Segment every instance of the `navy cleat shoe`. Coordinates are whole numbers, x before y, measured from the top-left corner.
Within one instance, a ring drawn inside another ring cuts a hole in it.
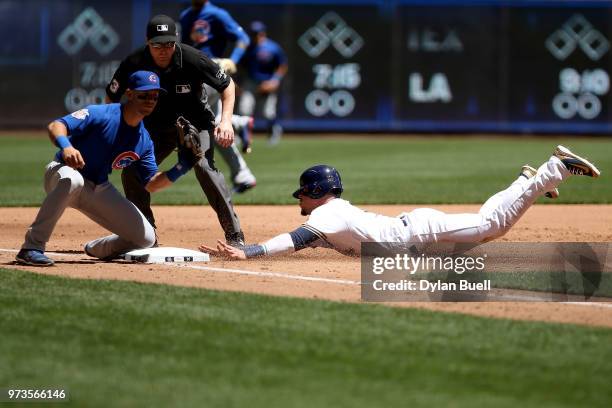
[[[226,241],[228,245],[238,248],[241,248],[245,246],[245,242],[244,235],[242,231],[239,231],[234,233],[226,234]]]
[[[566,147],[559,145],[554,151],[553,155],[561,160],[561,161],[570,172],[574,175],[581,175],[595,178],[600,176],[600,171],[591,163],[587,160],[573,153]]]
[[[35,266],[41,266],[45,267],[54,265],[54,261],[46,256],[43,251],[31,249],[21,249],[16,256],[16,261],[21,264]]]
[[[523,166],[519,175],[529,179],[533,177],[537,174],[537,170],[527,164]],[[554,189],[550,191],[545,193],[545,196],[552,199],[555,199],[559,197],[559,191],[556,187]]]

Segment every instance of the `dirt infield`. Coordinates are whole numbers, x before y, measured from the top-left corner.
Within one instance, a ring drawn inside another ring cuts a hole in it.
[[[325,249],[305,250],[290,256],[235,262],[213,259],[209,263],[183,267],[176,265],[150,265],[100,262],[86,256],[82,251],[84,242],[107,233],[103,229],[75,210],[68,209],[58,224],[47,249],[56,261],[56,267],[36,268],[13,265],[14,254],[22,243],[24,232],[35,216],[37,208],[0,208],[0,265],[11,268],[32,270],[40,273],[92,279],[111,279],[199,287],[205,288],[356,302],[360,302],[360,261]],[[520,242],[570,242],[583,241],[612,242],[612,206],[596,205],[535,205],[502,240]],[[425,308],[435,310],[514,319],[559,322],[612,327],[612,304],[522,303],[491,302],[487,303],[401,303],[392,306]],[[155,207],[161,245],[196,248],[199,243],[213,244],[223,235],[211,207]],[[237,208],[248,242],[261,241],[279,233],[289,231],[304,221],[297,206],[241,206]],[[389,215],[396,215],[416,206],[364,206],[365,209]],[[479,207],[471,205],[451,206],[431,206],[449,212],[475,212]]]

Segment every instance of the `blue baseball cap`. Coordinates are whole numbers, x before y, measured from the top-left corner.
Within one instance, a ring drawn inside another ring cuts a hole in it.
[[[167,91],[160,87],[160,81],[158,76],[154,72],[148,71],[136,71],[129,76],[128,83],[128,88],[134,91],[140,91],[159,90],[165,92]]]
[[[249,28],[251,32],[255,33],[266,32],[266,26],[263,22],[259,21],[254,21],[250,24]]]

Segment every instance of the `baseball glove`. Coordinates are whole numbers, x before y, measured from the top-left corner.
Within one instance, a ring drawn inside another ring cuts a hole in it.
[[[237,69],[236,65],[231,59],[227,58],[216,58],[212,60],[219,65],[227,74],[232,75],[236,73]]]
[[[187,119],[180,115],[177,119],[176,124],[177,132],[178,136],[179,148],[187,149],[191,150],[193,154],[198,160],[202,158],[204,154],[202,150],[200,141],[199,136],[199,132],[196,127],[191,124]]]

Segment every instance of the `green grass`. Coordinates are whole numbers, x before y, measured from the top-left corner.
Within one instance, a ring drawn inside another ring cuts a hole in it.
[[[406,276],[408,280],[418,281],[422,279],[432,282],[442,281],[446,283],[453,282],[458,284],[461,279],[474,283],[479,283],[490,279],[492,288],[513,289],[543,292],[553,294],[585,296],[585,298],[596,297],[605,297],[612,301],[612,273],[606,272],[551,271],[542,272],[532,271],[528,272],[522,271],[497,271],[495,272],[468,272],[460,275],[453,272],[440,272],[418,273]],[[457,290],[458,295],[462,294]]]
[[[290,194],[296,189],[300,173],[311,165],[325,163],[333,165],[340,170],[346,191],[344,197],[357,204],[400,203],[431,204],[440,203],[481,203],[494,193],[506,187],[514,178],[523,164],[528,163],[536,167],[548,158],[556,144],[562,143],[593,160],[603,173],[601,181],[575,177],[562,185],[560,203],[612,203],[612,183],[605,181],[608,174],[612,174],[612,140],[604,138],[530,138],[518,136],[514,138],[483,137],[473,138],[451,137],[385,137],[377,134],[364,137],[335,137],[321,138],[306,135],[302,137],[285,138],[278,147],[270,148],[262,138],[255,139],[254,152],[246,157],[258,180],[258,186],[245,194],[235,196],[234,202],[238,204],[285,204],[296,203]],[[0,177],[0,206],[39,205],[43,198],[42,179],[44,166],[52,157],[55,150],[45,138],[6,137],[0,137],[0,159],[4,164]],[[206,201],[191,171],[173,187],[154,195],[153,204],[199,204]],[[227,167],[217,154],[217,164],[227,177]],[[160,167],[165,170],[175,163],[173,159],[169,159]],[[112,178],[115,185],[121,186],[119,175],[116,171]]]
[[[0,274],[0,380],[1,387],[68,387],[73,406],[106,407],[324,407],[452,406],[457,407],[551,407],[589,406],[608,407],[612,405],[612,329],[498,320],[418,310],[284,298],[115,281],[75,280],[1,269]]]

